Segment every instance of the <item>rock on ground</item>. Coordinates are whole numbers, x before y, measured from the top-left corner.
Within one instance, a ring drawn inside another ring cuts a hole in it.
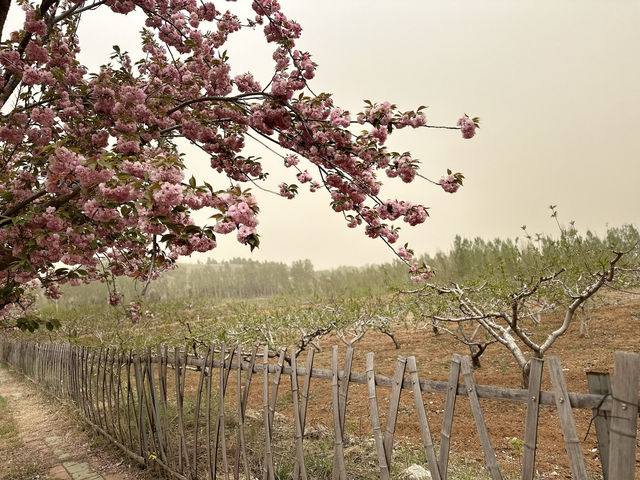
[[[420,465],[416,464],[413,464],[403,471],[400,476],[401,480],[431,480],[432,478],[430,472]]]

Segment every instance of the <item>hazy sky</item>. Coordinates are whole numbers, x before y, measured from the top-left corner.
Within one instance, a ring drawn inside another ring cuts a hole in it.
[[[466,175],[465,185],[454,196],[422,180],[408,186],[397,179],[387,179],[380,197],[408,199],[431,207],[431,218],[420,227],[402,227],[401,242],[408,242],[418,251],[447,250],[456,234],[471,237],[514,237],[521,234],[520,225],[527,224],[531,232],[557,233],[547,206],[557,203],[562,221],[575,220],[578,227],[602,232],[607,225],[640,224],[638,183],[640,175],[640,1],[473,1],[282,0],[283,11],[302,25],[303,35],[298,47],[309,50],[319,67],[311,88],[333,93],[336,105],[358,112],[364,99],[393,102],[406,109],[428,104],[427,123],[453,125],[463,113],[481,117],[481,128],[473,140],[463,140],[459,132],[440,130],[405,130],[391,137],[390,149],[410,152],[422,161],[422,173],[436,181],[448,168]],[[260,222],[261,248],[251,254],[232,237],[219,236],[219,247],[208,255],[218,259],[249,255],[254,259],[286,262],[309,257],[317,268],[391,261],[393,253],[379,240],[370,240],[361,229],[347,229],[342,216],[331,211],[324,190],[313,194],[306,192],[294,201],[258,192],[261,208]],[[105,62],[112,44],[117,43],[133,52],[141,18],[115,16],[102,11],[86,13],[80,34],[85,63],[95,66]],[[238,35],[228,49],[235,74],[251,70],[264,84],[270,76],[272,47],[265,46],[259,32]],[[267,170],[274,166],[268,186],[273,188],[282,181],[295,182],[292,171],[280,168],[281,160],[248,140],[247,153],[262,155]],[[207,160],[194,150],[188,150],[195,176],[225,185],[221,179],[207,171]],[[217,7],[243,8],[250,3],[241,1]]]

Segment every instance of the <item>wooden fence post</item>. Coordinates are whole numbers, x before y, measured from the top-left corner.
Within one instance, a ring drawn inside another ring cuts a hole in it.
[[[390,470],[386,461],[386,457],[384,447],[381,429],[376,391],[376,385],[374,363],[374,352],[369,352],[366,356],[366,366],[367,382],[370,407],[370,414],[372,422],[372,426],[378,457],[378,462],[380,470],[380,476],[381,480],[389,480],[390,476]]]
[[[436,456],[427,416],[424,406],[415,357],[412,356],[407,359],[407,364],[411,380],[414,397],[414,401],[424,447],[431,474],[433,480],[441,480],[440,472]]]
[[[313,363],[315,353],[315,349],[311,347],[308,352],[305,367],[305,377],[301,394],[300,409],[300,418],[302,434],[304,438],[306,418],[306,413],[309,396],[310,382],[312,377]],[[294,467],[293,480],[298,480],[299,478],[301,466],[296,463]]]
[[[343,444],[344,442],[345,420],[348,393],[351,373],[352,363],[354,351],[352,346],[348,344],[347,348],[345,362],[343,372],[343,376],[340,383],[339,390],[339,398],[338,400],[339,406],[338,410],[341,428],[341,436]],[[337,447],[334,444],[334,453],[333,472],[332,479],[337,480],[340,474],[341,469],[339,468],[338,461]],[[294,474],[294,480],[298,478]],[[333,346],[335,350],[337,347]]]
[[[610,434],[609,479],[616,480],[634,480],[637,433],[638,401],[638,386],[640,379],[640,355],[617,351],[615,355],[614,366],[614,376],[612,388],[613,403]]]
[[[302,479],[307,480],[307,476],[305,464],[303,444],[303,437],[302,426],[300,416],[298,390],[297,367],[295,354],[291,354],[291,366],[292,370],[291,377],[291,387],[293,402],[293,410],[295,434],[296,450],[296,459],[295,464],[299,466]]]
[[[275,480],[273,456],[271,449],[271,430],[269,404],[269,353],[268,346],[264,346],[263,355],[263,374],[264,378],[263,391],[263,409],[265,438],[265,452],[263,472],[263,480]]]
[[[540,392],[542,373],[544,363],[542,359],[536,358],[532,358],[530,362],[530,368],[527,405],[523,446],[523,460],[521,474],[521,480],[533,480],[535,471],[535,460],[537,444],[537,436],[540,396]]]
[[[579,439],[577,435],[576,426],[565,381],[562,372],[562,368],[558,357],[551,356],[547,358],[548,367],[555,396],[555,400],[562,429],[573,480],[587,480],[587,474]]]
[[[141,455],[147,464],[149,457],[149,447],[146,427],[144,399],[144,391],[143,393],[144,386],[141,367],[140,355],[138,352],[134,357],[134,373],[136,386],[136,390],[138,402],[137,406],[138,408],[138,427],[141,438]]]
[[[393,383],[390,395],[384,435],[383,440],[387,464],[390,468],[392,458],[393,444],[393,440],[397,418],[398,410],[406,366],[406,358],[402,357],[398,357],[393,378]]]
[[[609,450],[610,440],[609,442],[611,417],[607,412],[601,412],[596,408],[592,410],[593,414],[599,453],[604,480],[608,480],[609,460]],[[608,373],[587,372],[587,380],[588,388],[590,393],[603,395],[603,399],[607,396],[611,394],[611,381]]]
[[[494,450],[491,443],[487,428],[477,394],[472,372],[471,362],[468,356],[464,356],[461,360],[461,367],[471,406],[472,411],[483,450],[487,468],[489,471],[493,480],[502,480],[502,476],[498,465]]]
[[[447,476],[448,465],[453,417],[455,408],[458,382],[460,370],[460,355],[453,354],[446,393],[446,398],[443,417],[440,440],[440,446],[438,462],[440,473],[442,480],[446,480]]]
[[[339,396],[338,373],[338,347],[333,345],[332,354],[332,406],[334,429],[334,467],[333,478],[340,480],[347,480],[344,460],[343,433],[340,418],[340,405]]]

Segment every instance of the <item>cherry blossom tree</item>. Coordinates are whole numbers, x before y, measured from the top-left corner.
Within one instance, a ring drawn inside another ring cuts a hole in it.
[[[22,31],[4,32],[10,0],[0,1],[0,107],[1,176],[0,189],[0,313],[5,320],[25,317],[31,288],[42,287],[51,299],[59,296],[59,284],[100,280],[112,285],[110,303],[116,306],[122,300],[111,280],[125,274],[146,284],[182,256],[215,249],[217,235],[235,234],[238,241],[252,249],[259,245],[257,200],[251,191],[268,175],[260,160],[246,151],[248,137],[268,145],[294,173],[278,185],[279,194],[292,199],[302,187],[329,191],[331,209],[344,215],[348,227],[362,227],[366,235],[393,244],[398,238],[398,227],[390,222],[400,219],[412,226],[424,222],[428,215],[425,205],[381,197],[381,174],[410,183],[418,175],[419,162],[408,153],[390,152],[385,145],[390,134],[401,128],[429,128],[423,108],[403,112],[390,102],[368,103],[355,116],[335,105],[330,94],[314,94],[308,84],[317,70],[310,53],[295,48],[302,28],[282,12],[277,0],[253,0],[254,17],[245,20],[216,3],[187,0],[65,0],[19,1],[26,17]],[[81,47],[77,32],[84,11],[104,9],[125,15],[136,10],[146,16],[140,37],[143,56],[136,61],[117,46],[100,70],[91,73],[78,59]],[[230,37],[242,29],[262,30],[266,43],[273,45],[273,74],[262,82],[249,72],[234,73],[224,47]],[[225,184],[215,185],[185,176],[190,160],[180,149],[182,138],[209,155],[211,168],[221,174]],[[465,139],[474,135],[478,120],[464,115],[452,129],[459,129]],[[452,193],[462,184],[462,174],[449,172],[437,184]],[[213,209],[212,225],[196,225],[191,212],[205,208]],[[410,260],[410,251],[403,247],[401,257]]]

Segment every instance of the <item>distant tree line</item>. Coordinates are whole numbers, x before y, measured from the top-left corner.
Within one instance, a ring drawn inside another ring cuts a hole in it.
[[[407,266],[400,261],[361,267],[340,267],[329,270],[316,270],[310,260],[295,261],[290,265],[281,262],[259,261],[241,258],[223,261],[209,260],[203,264],[180,264],[151,283],[145,295],[145,301],[152,303],[186,298],[247,299],[278,296],[326,297],[358,297],[384,295],[411,286]],[[449,251],[423,256],[420,260],[431,266],[440,283],[452,282],[463,283],[492,276],[508,277],[522,274],[523,263],[532,265],[546,257],[545,262],[562,261],[550,257],[560,255],[552,237],[536,235],[514,240],[510,239],[485,240],[481,238],[468,239],[457,235]],[[617,228],[610,228],[603,237],[589,231],[579,238],[584,251],[598,251],[618,245],[628,245],[640,242],[640,234],[635,226],[627,225]],[[93,304],[105,304],[108,297],[106,284],[94,283],[75,287],[65,286],[59,307]],[[128,299],[134,299],[143,290],[143,285],[127,278],[118,280],[117,289]]]

